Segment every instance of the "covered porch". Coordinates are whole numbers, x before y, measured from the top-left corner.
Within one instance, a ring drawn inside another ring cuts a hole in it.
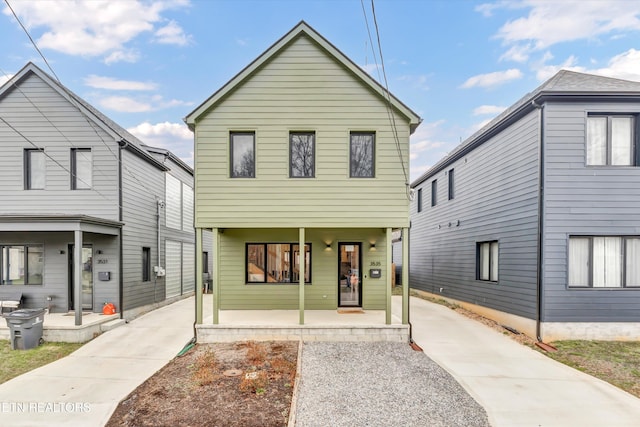
[[[402,281],[402,307],[400,316],[393,316],[391,308],[392,258],[392,228],[379,229],[377,241],[365,238],[358,241],[352,237],[358,230],[342,233],[334,230],[300,228],[295,229],[297,236],[294,242],[298,248],[313,245],[312,259],[316,270],[322,267],[322,272],[314,272],[314,278],[305,280],[305,268],[310,267],[301,262],[296,267],[295,282],[286,284],[289,293],[295,289],[296,301],[284,309],[268,307],[264,309],[251,309],[256,306],[255,300],[246,302],[246,307],[225,305],[223,288],[234,289],[256,286],[247,282],[254,266],[245,261],[245,271],[233,271],[235,276],[244,275],[246,280],[235,283],[233,288],[220,280],[229,280],[230,274],[221,263],[221,251],[226,251],[224,256],[229,257],[229,245],[223,247],[220,241],[225,230],[213,228],[213,243],[211,248],[203,247],[203,228],[196,228],[196,253],[208,252],[212,254],[213,265],[210,288],[211,294],[203,293],[203,265],[201,257],[197,257],[196,316],[196,333],[199,342],[212,342],[246,340],[360,341],[388,341],[407,342],[409,338],[408,311],[408,268],[403,268]],[[343,276],[340,251],[351,250],[348,246],[354,241],[357,248],[371,253],[360,257],[358,276],[354,282],[365,295],[360,304],[353,306],[340,298],[347,283]],[[246,239],[242,245],[247,245],[243,255],[237,250],[236,259],[240,256],[249,257],[249,247],[255,238]],[[408,239],[403,239],[403,264],[408,267]],[[270,291],[278,292],[277,285],[263,285],[266,300]],[[404,234],[408,234],[408,228],[401,228]],[[364,230],[363,236],[371,231]]]

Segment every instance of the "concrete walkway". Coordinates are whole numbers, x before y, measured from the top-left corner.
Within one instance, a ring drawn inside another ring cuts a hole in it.
[[[634,427],[640,425],[640,399],[609,384],[559,363],[501,334],[487,326],[465,317],[446,307],[412,297],[410,311],[414,341],[421,346],[426,354],[445,369],[486,409],[491,426],[569,426],[582,426]],[[400,297],[393,297],[393,312],[400,311]]]
[[[174,357],[193,336],[194,301],[192,297],[145,314],[125,325],[101,335],[67,357],[13,379],[0,385],[0,426],[103,426],[108,420],[120,401]]]

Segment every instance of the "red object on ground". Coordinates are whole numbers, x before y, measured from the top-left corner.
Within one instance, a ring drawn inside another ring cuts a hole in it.
[[[103,314],[106,315],[111,315],[116,313],[116,311],[115,307],[113,303],[105,303],[105,304],[103,307]]]

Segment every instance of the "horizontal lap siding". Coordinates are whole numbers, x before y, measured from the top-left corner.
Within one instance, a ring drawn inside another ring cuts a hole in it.
[[[311,284],[305,285],[305,309],[337,309],[338,265],[338,242],[362,242],[363,276],[362,290],[363,294],[363,309],[385,309],[386,287],[386,262],[385,233],[378,229],[305,229],[305,241],[312,244]],[[246,243],[296,243],[298,239],[298,229],[263,229],[225,230],[221,237],[220,280],[222,309],[298,309],[299,289],[297,283],[287,284],[245,284],[246,253]],[[382,279],[373,279],[367,276],[371,264],[382,270]],[[370,242],[376,242],[376,251],[370,251]],[[331,242],[331,249],[326,248],[326,242]]]
[[[0,101],[0,116],[16,130],[12,129],[0,121],[0,146],[2,153],[0,160],[0,195],[2,214],[82,214],[114,220],[118,220],[118,172],[117,145],[113,139],[81,113],[75,106],[35,75],[31,75],[19,83],[19,88],[8,91]],[[24,190],[24,149],[36,148],[45,148],[46,159],[45,190]],[[73,148],[91,148],[93,164],[92,190],[71,190],[71,150]]]
[[[408,202],[405,192],[405,181],[385,103],[366,86],[306,38],[298,39],[244,82],[196,124],[196,209],[198,226],[240,227],[297,226],[400,226],[408,224]],[[234,130],[254,130],[256,134],[256,179],[229,179],[229,132]],[[315,179],[289,179],[289,131],[316,131]],[[375,179],[349,179],[349,131],[376,131]],[[403,162],[408,173],[409,130],[407,120],[395,114]]]
[[[551,104],[546,107],[545,161],[544,278],[544,320],[550,322],[611,322],[640,321],[640,289],[568,289],[567,254],[568,237],[573,234],[608,235],[640,235],[640,167],[585,167],[586,151],[586,117],[589,112],[626,113],[640,113],[640,103],[617,104],[613,103],[569,103],[563,104]]]
[[[126,150],[122,150],[123,166],[122,176],[123,190],[123,248],[124,308],[129,309],[164,300],[164,281],[162,277],[157,278],[152,272],[149,282],[142,282],[142,247],[150,247],[152,267],[157,265],[157,200],[163,200],[164,188],[163,172]]]
[[[420,289],[463,301],[534,319],[536,312],[536,273],[538,188],[538,123],[537,112],[532,112],[459,160],[420,185],[423,201],[422,212],[417,212],[417,200],[412,203],[410,253],[411,286]],[[499,240],[499,283],[493,283],[476,280],[476,242]],[[448,171],[453,168],[455,196],[453,200],[448,200]],[[431,181],[437,179],[437,206],[431,207]]]

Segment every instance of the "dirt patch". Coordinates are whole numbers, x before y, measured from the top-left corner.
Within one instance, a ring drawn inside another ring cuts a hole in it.
[[[106,426],[157,426],[161,425],[186,426],[286,426],[288,422],[297,362],[298,342],[239,342],[231,343],[199,344],[183,356],[174,359],[125,398],[118,406]]]

